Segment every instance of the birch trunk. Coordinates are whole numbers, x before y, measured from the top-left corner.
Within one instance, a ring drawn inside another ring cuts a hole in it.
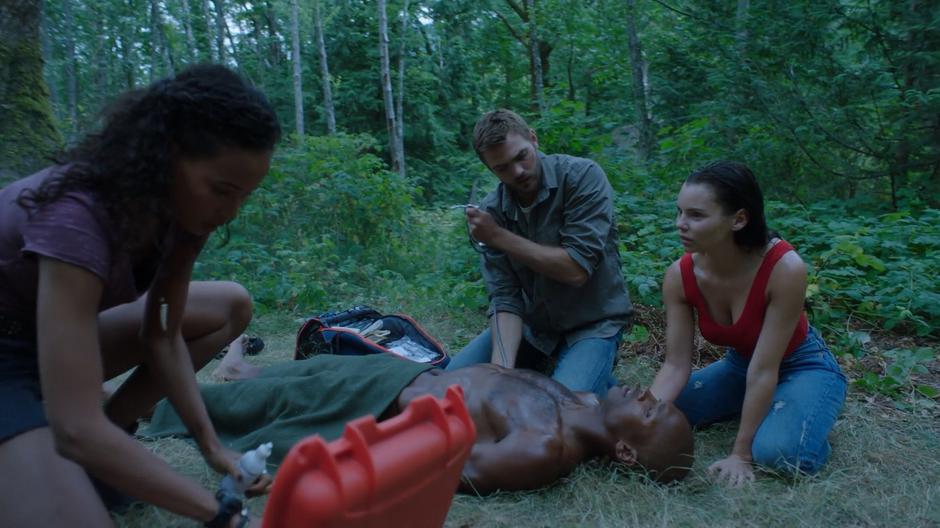
[[[167,75],[171,76],[175,75],[173,60],[168,44],[168,40],[165,35],[163,19],[159,4],[159,0],[151,0],[151,41],[152,49],[151,78],[154,78],[154,73],[157,69],[157,62],[158,50],[164,64],[164,70]]]
[[[323,94],[323,108],[328,134],[332,135],[336,133],[336,126],[335,111],[333,102],[330,73],[328,63],[328,57],[326,49],[322,22],[320,0],[315,0],[315,26],[320,66],[321,76],[321,82]]]
[[[533,100],[532,102],[533,110],[537,111],[539,115],[543,114],[545,107],[543,93],[543,80],[542,63],[540,54],[538,36],[536,18],[536,11],[535,0],[526,0],[528,16],[529,36],[529,43],[533,73]]]
[[[184,28],[188,51],[188,57],[191,61],[195,61],[198,57],[198,50],[195,39],[192,26],[192,14],[189,0],[182,0],[183,13],[182,20]]]
[[[402,11],[402,27],[400,37],[398,73],[398,89],[396,105],[396,115],[397,121],[398,137],[402,144],[403,151],[404,133],[403,98],[404,94],[405,61],[406,43],[406,38],[409,14],[409,0],[405,0]],[[405,175],[404,166],[402,170],[402,175]]]
[[[215,10],[215,19],[216,25],[214,33],[215,33],[215,38],[218,62],[224,63],[226,59],[225,45],[224,41],[226,32],[226,27],[227,25],[224,18],[224,9],[223,0],[212,0]]]
[[[295,129],[298,137],[298,141],[301,141],[304,134],[304,119],[303,102],[302,79],[301,56],[300,51],[299,14],[298,0],[291,0],[291,20],[292,54],[293,80],[295,115]]]
[[[636,0],[627,0],[628,12],[627,19],[628,45],[630,54],[632,77],[632,88],[634,101],[636,124],[639,131],[639,146],[638,150],[642,161],[648,160],[652,150],[652,142],[653,138],[652,127],[646,94],[646,76],[647,68],[643,57],[640,39],[638,35],[636,22],[638,15]]]
[[[389,51],[388,47],[389,41],[388,36],[386,6],[385,0],[378,0],[379,34],[380,67],[383,96],[386,113],[386,124],[389,137],[389,143],[393,170],[404,175],[404,165],[401,139],[398,135],[393,94],[391,81]]]

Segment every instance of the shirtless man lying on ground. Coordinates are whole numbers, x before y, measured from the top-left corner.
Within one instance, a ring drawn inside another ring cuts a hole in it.
[[[485,494],[497,490],[527,490],[546,486],[571,473],[578,464],[591,458],[602,457],[628,465],[644,467],[657,481],[668,482],[683,478],[692,464],[692,432],[684,416],[672,403],[660,402],[647,390],[613,387],[601,401],[592,393],[574,393],[555,380],[533,371],[505,368],[492,364],[477,364],[452,371],[430,370],[421,374],[401,392],[397,400],[398,408],[403,409],[413,399],[426,393],[442,398],[447,387],[456,384],[463,388],[466,405],[477,429],[477,438],[469,458],[462,471],[461,491]]]
[[[273,440],[276,448],[270,462],[279,462],[291,445],[311,434],[319,433],[329,440],[340,435],[345,422],[367,414],[386,418],[405,408],[412,399],[428,393],[441,398],[449,385],[461,385],[469,412],[477,428],[477,439],[464,469],[460,491],[485,494],[498,490],[527,490],[547,486],[572,472],[579,463],[597,457],[644,469],[657,481],[670,482],[683,478],[693,463],[692,432],[684,416],[673,404],[659,401],[647,390],[613,387],[601,401],[592,393],[574,393],[556,381],[532,371],[480,364],[447,372],[387,354],[364,356],[323,355],[266,367],[259,372],[241,368],[251,379],[201,386],[206,407],[222,440],[237,449],[249,449],[264,441]],[[185,433],[169,405],[162,401],[154,415],[150,434],[160,435]],[[237,354],[241,347],[235,346],[228,353]]]

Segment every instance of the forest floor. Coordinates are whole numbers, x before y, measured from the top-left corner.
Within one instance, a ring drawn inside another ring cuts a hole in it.
[[[445,526],[453,528],[489,527],[760,526],[870,526],[925,527],[940,526],[940,408],[934,400],[915,397],[895,399],[869,394],[850,385],[845,407],[830,437],[833,453],[826,468],[819,475],[786,480],[760,473],[755,484],[734,490],[710,482],[705,471],[709,464],[728,454],[737,427],[735,422],[710,427],[696,433],[696,460],[689,476],[678,486],[664,487],[651,484],[642,476],[596,461],[582,465],[573,474],[547,489],[530,492],[499,493],[485,498],[462,495],[455,496]],[[636,322],[649,329],[649,338],[640,343],[624,342],[615,374],[624,383],[648,384],[661,360],[663,346],[662,315],[659,311],[640,308]],[[264,338],[267,348],[250,361],[262,365],[291,360],[299,319],[280,313],[258,317],[249,331]],[[213,489],[219,478],[205,464],[191,443],[178,439],[164,439],[144,444],[181,472]],[[412,313],[454,353],[485,324],[480,316],[453,317],[443,313]],[[195,527],[199,524],[149,506],[135,505],[129,512],[114,517],[118,526],[133,528],[157,526]],[[890,334],[873,335],[866,347],[883,350],[904,346],[928,346],[937,351],[939,345]],[[883,369],[875,354],[866,354],[862,362],[843,357],[839,358],[850,381],[866,370]],[[916,382],[940,388],[940,362],[934,360]],[[702,345],[698,364],[703,365],[717,357],[717,350]],[[266,496],[250,500],[250,510],[260,516],[266,502]],[[216,360],[199,373],[199,380],[208,382]]]

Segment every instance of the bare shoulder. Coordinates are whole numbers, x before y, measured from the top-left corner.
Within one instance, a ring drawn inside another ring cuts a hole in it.
[[[663,292],[663,301],[668,304],[675,303],[686,304],[685,294],[683,289],[680,263],[681,259],[677,259],[668,267],[664,275],[662,288]]]
[[[796,251],[787,251],[779,260],[775,265],[770,278],[771,284],[790,285],[797,283],[805,283],[807,274],[807,266],[803,260]]]
[[[795,307],[801,307],[803,303],[807,286],[807,268],[805,263],[795,251],[789,251],[781,257],[774,267],[770,275],[767,289],[770,306],[778,305]]]

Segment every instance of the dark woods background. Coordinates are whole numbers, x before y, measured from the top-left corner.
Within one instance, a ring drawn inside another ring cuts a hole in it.
[[[290,135],[279,149],[272,173],[233,226],[230,244],[213,247],[199,264],[204,276],[237,278],[250,285],[260,309],[307,312],[358,299],[436,313],[477,312],[486,301],[473,253],[467,248],[460,215],[441,206],[466,202],[475,180],[483,191],[494,184],[469,147],[472,125],[483,111],[505,106],[524,113],[538,133],[542,150],[592,157],[605,168],[617,192],[625,272],[634,299],[657,309],[660,275],[681,250],[671,231],[677,185],[696,165],[721,157],[750,164],[771,200],[770,224],[797,246],[812,268],[810,299],[817,323],[831,331],[840,353],[863,357],[872,332],[935,338],[940,322],[940,268],[940,2],[929,0],[663,0],[47,0],[0,0],[0,182],[47,164],[45,156],[96,126],[100,108],[126,89],[146,84],[199,61],[223,62],[241,71],[269,95]],[[917,369],[934,355],[914,344],[904,347],[893,377],[884,368],[867,381],[874,390],[896,391],[916,387]],[[630,339],[642,343],[648,325],[640,324]]]

